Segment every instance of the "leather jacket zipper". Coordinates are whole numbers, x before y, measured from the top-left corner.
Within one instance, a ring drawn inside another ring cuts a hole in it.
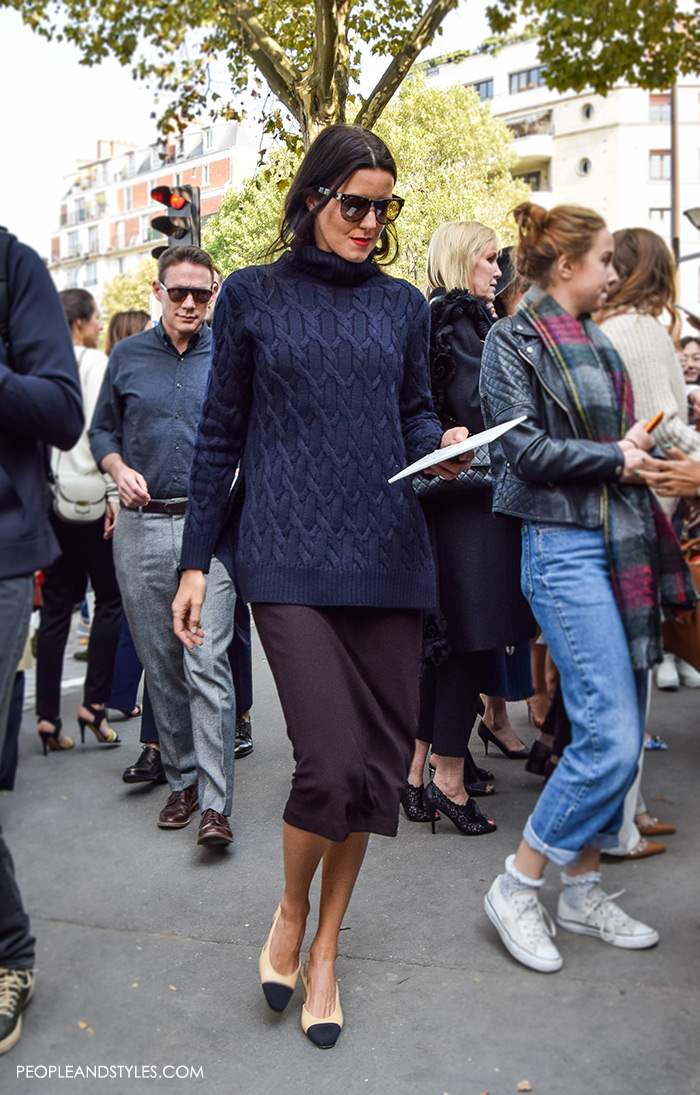
[[[543,388],[554,402],[563,410],[569,420],[574,437],[579,438],[580,436],[577,431],[576,426],[569,409],[547,384],[540,373],[532,359],[527,356],[519,347],[517,351],[519,355],[533,370]]]

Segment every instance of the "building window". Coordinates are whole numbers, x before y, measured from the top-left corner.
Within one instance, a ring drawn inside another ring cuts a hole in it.
[[[475,82],[474,83],[465,85],[465,86],[470,87],[477,93],[482,102],[493,99],[494,95],[494,83],[493,78]]]
[[[541,66],[509,74],[509,88],[510,94],[515,94],[543,86],[545,85],[546,66]]]
[[[124,207],[125,211],[131,211],[133,207],[133,191],[132,187],[126,187],[124,190]]]
[[[150,219],[148,214],[140,216],[140,237],[142,242],[147,242],[150,238]]]
[[[581,112],[583,119],[587,121],[591,119],[595,113],[595,109],[593,105],[588,103],[582,107]]]
[[[92,253],[99,252],[99,228],[95,226],[88,228],[88,250]]]
[[[210,128],[204,131],[204,150],[207,151],[212,150],[213,146],[213,132]]]
[[[69,271],[67,275],[67,288],[78,288],[78,275],[79,267],[76,266]]]
[[[119,221],[117,227],[117,245],[121,250],[125,245],[125,221]]]
[[[127,153],[126,163],[127,175],[133,175],[135,170],[135,154],[136,153],[132,152]]]
[[[662,227],[668,227],[670,220],[670,208],[667,207],[649,208],[649,223]]]
[[[671,109],[670,94],[650,94],[649,99],[649,121],[653,123],[660,122],[669,122]]]
[[[122,257],[117,260],[117,270],[119,275],[122,275],[125,271],[125,261]]]
[[[79,254],[79,233],[74,231],[68,234],[68,256],[71,257]]]
[[[182,186],[182,176],[181,172],[174,172],[174,181],[173,186]]]
[[[207,187],[210,183],[210,164],[205,164],[202,168],[202,185]]]
[[[184,157],[185,147],[184,137],[179,137],[177,141],[176,150],[176,154],[178,158]]]
[[[650,152],[650,178],[652,181],[669,180],[671,176],[671,155],[669,150],[656,150]]]
[[[582,158],[577,166],[577,170],[580,175],[585,176],[589,174],[592,170],[592,161],[588,158]]]
[[[546,173],[543,169],[513,176],[517,181],[526,183],[533,190],[539,191],[548,189]]]
[[[85,286],[94,286],[98,284],[97,269],[97,262],[88,262],[85,268]]]

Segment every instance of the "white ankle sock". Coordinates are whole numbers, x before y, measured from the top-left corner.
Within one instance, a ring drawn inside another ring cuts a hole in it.
[[[509,899],[514,894],[523,890],[538,890],[544,885],[544,878],[536,879],[531,878],[521,873],[518,869],[514,867],[515,855],[510,855],[505,862],[505,872],[500,878],[499,886],[502,896]]]
[[[601,873],[595,871],[572,877],[562,870],[560,877],[563,887],[563,898],[566,904],[573,909],[579,909],[590,892],[601,881]]]

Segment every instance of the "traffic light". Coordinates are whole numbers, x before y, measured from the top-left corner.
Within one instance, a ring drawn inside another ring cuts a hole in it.
[[[170,214],[156,217],[151,221],[151,228],[168,236],[167,246],[182,244],[199,246],[201,225],[200,208],[200,187],[186,186],[172,187],[160,186],[150,190],[151,199],[164,205]],[[156,260],[166,249],[166,244],[152,249],[151,254]]]

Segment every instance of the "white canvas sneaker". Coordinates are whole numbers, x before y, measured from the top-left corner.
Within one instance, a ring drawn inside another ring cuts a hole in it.
[[[656,684],[659,689],[673,691],[678,690],[680,682],[674,655],[664,652],[663,656],[663,660],[656,668],[655,672]]]
[[[549,915],[539,901],[536,890],[520,890],[507,899],[501,894],[499,875],[494,882],[484,900],[484,907],[487,915],[496,928],[506,948],[513,957],[526,966],[539,972],[549,973],[558,971],[563,966],[563,959],[552,941],[556,933],[556,929]]]
[[[616,904],[614,899],[620,896],[624,890],[608,896],[599,886],[595,886],[587,896],[581,907],[577,909],[571,908],[564,900],[563,894],[559,896],[557,922],[564,929],[574,933],[592,935],[613,946],[626,949],[645,949],[656,945],[659,940],[658,932],[647,925],[630,917]]]
[[[676,663],[677,672],[682,685],[691,688],[700,688],[700,673],[690,664],[679,658]]]

